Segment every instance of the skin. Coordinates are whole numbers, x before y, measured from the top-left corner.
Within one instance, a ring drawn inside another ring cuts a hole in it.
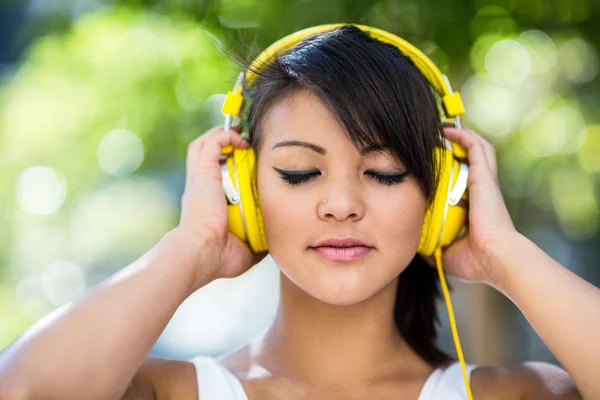
[[[434,368],[420,359],[395,331],[391,314],[397,277],[416,253],[425,200],[412,179],[386,187],[364,174],[368,169],[402,173],[403,169],[384,154],[362,158],[332,117],[315,97],[301,91],[290,101],[278,102],[266,115],[265,142],[259,153],[258,182],[269,249],[281,272],[281,302],[273,327],[245,347],[219,360],[240,379],[250,400],[290,399],[416,399],[425,381]],[[248,247],[228,232],[218,159],[223,146],[248,147],[236,131],[225,131],[219,126],[196,139],[188,148],[186,184],[180,224],[143,256],[65,307],[58,309],[34,325],[0,355],[0,399],[109,399],[198,399],[194,365],[188,362],[147,357],[149,350],[181,303],[192,293],[215,279],[239,276],[266,255],[251,253]],[[443,134],[469,151],[469,233],[446,249],[443,258],[445,271],[468,281],[487,283],[512,300],[567,371],[550,364],[533,362],[503,367],[477,367],[470,381],[474,399],[600,399],[600,382],[595,378],[600,367],[600,290],[566,269],[515,230],[503,200],[498,183],[494,148],[472,130],[446,127]],[[331,236],[355,236],[375,247],[366,258],[339,266],[318,257],[308,247]],[[295,188],[282,181],[273,167],[289,170],[318,169],[322,174]],[[297,147],[271,149],[276,142],[292,139],[308,141],[328,150],[325,156]],[[258,368],[264,373],[251,377],[247,374]]]

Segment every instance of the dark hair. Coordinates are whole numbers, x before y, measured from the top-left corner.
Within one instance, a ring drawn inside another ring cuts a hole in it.
[[[348,138],[358,149],[372,145],[384,145],[390,149],[395,159],[399,160],[416,178],[427,199],[427,207],[431,207],[437,185],[440,170],[433,156],[434,148],[442,145],[442,125],[437,101],[428,82],[412,61],[395,46],[377,40],[353,25],[345,25],[306,37],[291,49],[278,55],[268,63],[252,70],[259,75],[249,88],[247,82],[243,83],[245,98],[251,100],[242,116],[242,123],[246,123],[250,144],[256,151],[256,164],[262,143],[261,131],[265,114],[274,103],[287,98],[299,90],[306,89],[317,95],[345,129]],[[407,342],[424,360],[435,366],[455,360],[437,346],[437,324],[439,320],[435,301],[441,298],[438,274],[417,254],[399,277],[394,316],[399,331]],[[242,69],[249,69],[249,63],[232,56]]]

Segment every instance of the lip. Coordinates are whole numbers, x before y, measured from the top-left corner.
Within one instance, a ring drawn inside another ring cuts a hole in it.
[[[348,262],[356,260],[365,257],[371,251],[371,247],[360,246],[346,247],[340,248],[323,246],[321,247],[312,247],[311,249],[315,251],[319,255],[324,258],[331,261],[340,262]]]
[[[351,238],[331,238],[319,243],[312,248],[325,247],[353,247],[358,246],[367,247],[371,247],[364,242],[357,239]]]

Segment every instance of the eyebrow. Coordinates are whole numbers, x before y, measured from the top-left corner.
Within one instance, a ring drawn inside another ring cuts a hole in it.
[[[295,146],[307,148],[319,154],[324,155],[328,152],[322,147],[312,143],[301,141],[291,140],[289,141],[282,141],[275,144],[272,149],[273,150],[279,147],[291,147]],[[363,156],[371,153],[380,152],[389,149],[389,147],[375,144],[367,147],[361,150],[360,153]]]

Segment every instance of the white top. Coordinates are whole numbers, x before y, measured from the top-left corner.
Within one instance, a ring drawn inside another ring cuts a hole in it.
[[[214,357],[204,356],[197,356],[188,361],[195,364],[199,396],[203,400],[249,400],[239,379],[231,372],[220,364]],[[427,379],[417,400],[463,400],[468,398],[460,364],[458,361],[446,367],[435,369]],[[466,364],[467,375],[470,381],[472,372],[477,366]]]

